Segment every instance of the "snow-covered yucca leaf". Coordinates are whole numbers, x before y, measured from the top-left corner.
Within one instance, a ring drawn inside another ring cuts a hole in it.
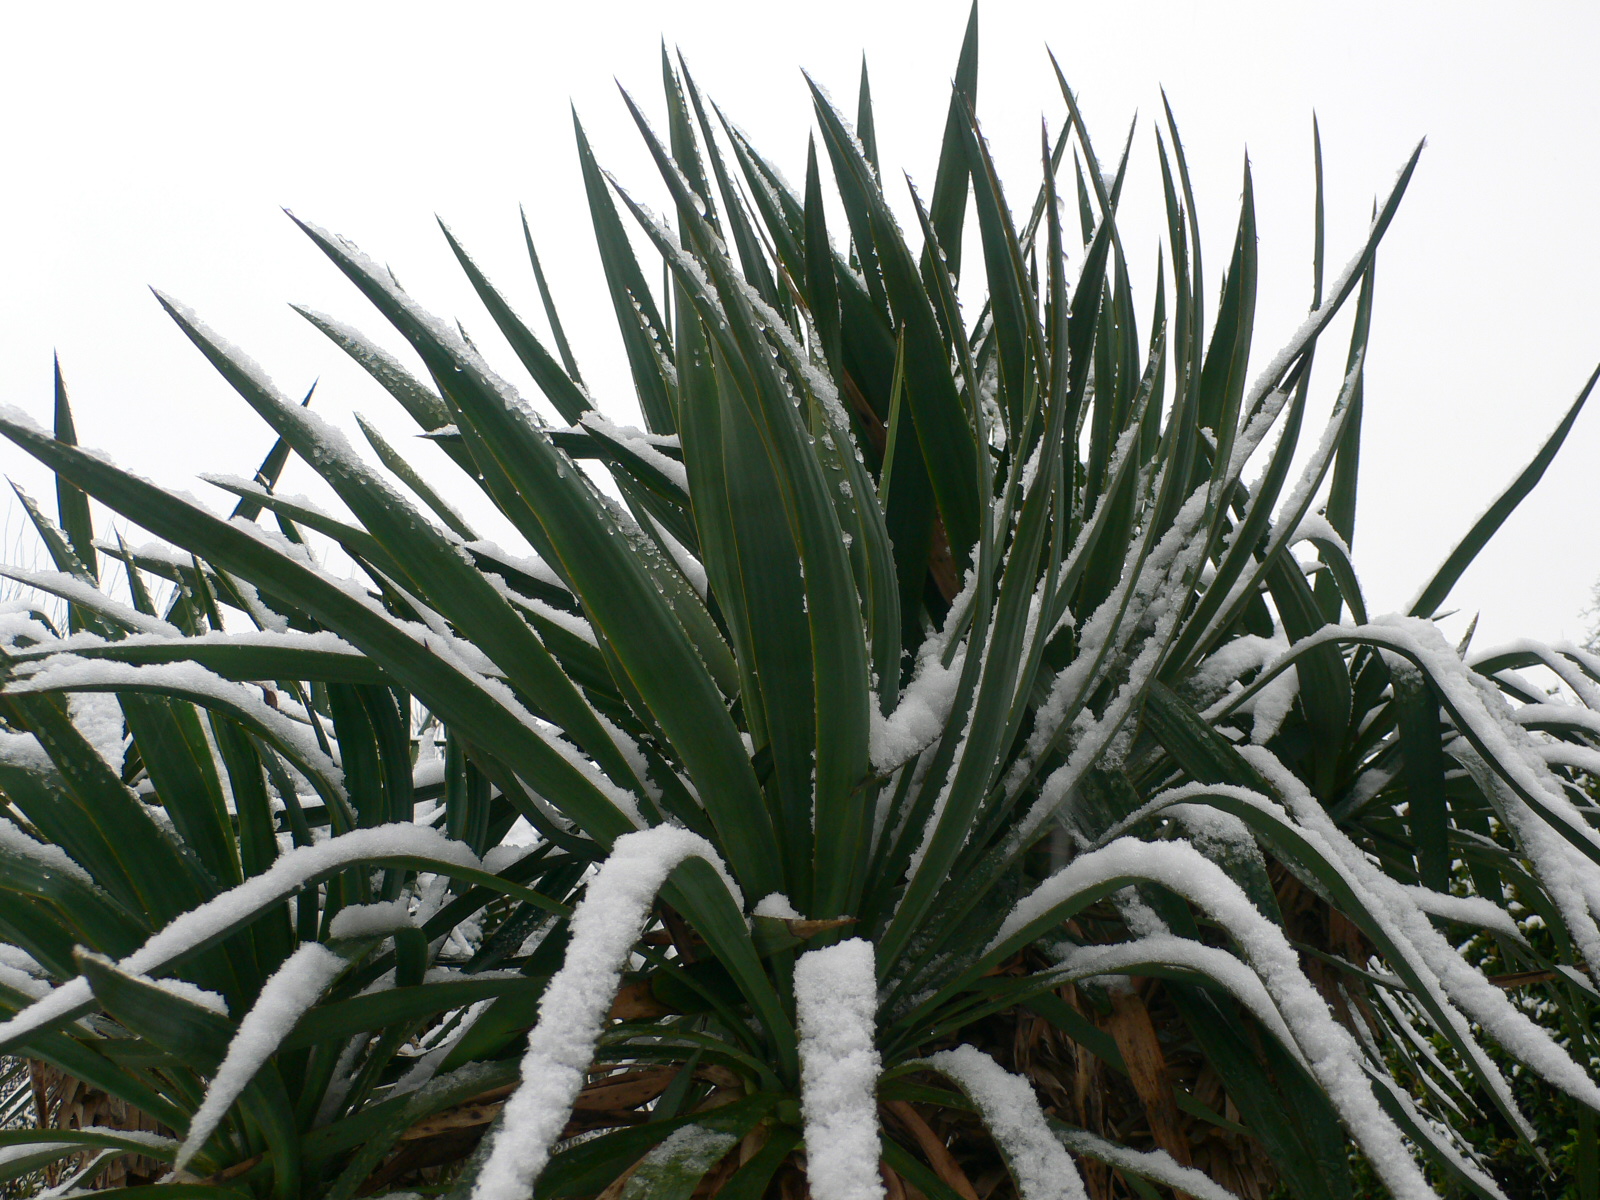
[[[1132,278],[1117,215],[1139,131],[1101,157],[1062,73],[1035,180],[1001,182],[977,118],[977,14],[961,50],[931,190],[901,192],[880,161],[865,69],[853,123],[819,84],[799,191],[664,53],[665,123],[624,94],[661,182],[615,180],[577,127],[588,212],[644,429],[594,407],[524,220],[539,309],[444,228],[464,275],[540,395],[532,402],[350,241],[295,219],[410,349],[407,364],[339,318],[299,311],[378,382],[459,472],[433,479],[370,421],[357,419],[375,462],[174,299],[159,303],[277,437],[253,476],[205,476],[227,497],[228,517],[82,449],[58,372],[52,431],[6,409],[0,430],[57,474],[57,517],[23,498],[56,569],[6,572],[36,597],[0,612],[0,1045],[141,1111],[163,1134],[43,1130],[2,1144],[13,1175],[78,1155],[74,1187],[134,1150],[194,1195],[345,1198],[400,1190],[497,1200],[560,1196],[872,1199],[909,1186],[929,1198],[1173,1195],[1347,1199],[1368,1185],[1420,1200],[1440,1186],[1496,1198],[1507,1145],[1533,1164],[1564,1154],[1528,1107],[1530,1079],[1578,1114],[1574,1154],[1593,1153],[1600,956],[1600,659],[1575,646],[1451,647],[1431,620],[1464,568],[1548,466],[1592,389],[1399,617],[1368,613],[1351,549],[1377,253],[1419,160],[1411,154],[1341,273],[1327,272],[1318,135],[1310,313],[1270,359],[1256,343],[1257,217],[1248,166],[1227,270],[1206,289],[1192,180],[1170,109],[1155,134],[1166,240],[1148,296]],[[480,539],[461,499],[476,487],[516,536],[509,548]],[[333,508],[277,492],[291,460],[329,485]],[[160,541],[96,543],[92,500]],[[1318,344],[1343,314],[1338,356]]]

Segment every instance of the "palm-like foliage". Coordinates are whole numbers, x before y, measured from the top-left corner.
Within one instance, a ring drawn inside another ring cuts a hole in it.
[[[8,1134],[10,1171],[93,1146],[85,1168],[130,1149],[174,1160],[173,1186],[201,1195],[349,1196],[406,1183],[483,1195],[794,1195],[805,1177],[818,1200],[895,1193],[1065,1195],[1179,1194],[1351,1195],[1350,1139],[1394,1195],[1432,1195],[1423,1170],[1479,1196],[1499,1193],[1453,1130],[1492,1113],[1535,1143],[1484,1040],[1591,1108],[1600,838],[1578,784],[1595,766],[1600,663],[1574,648],[1521,647],[1469,664],[1430,623],[1464,566],[1542,471],[1577,411],[1401,617],[1369,622],[1349,556],[1375,251],[1417,161],[1408,162],[1345,273],[1324,284],[1319,193],[1315,308],[1293,340],[1248,384],[1257,250],[1249,179],[1216,313],[1207,313],[1190,178],[1170,115],[1157,140],[1170,234],[1151,314],[1141,321],[1114,220],[1129,152],[1104,171],[1072,102],[1029,205],[1012,211],[975,123],[976,25],[963,49],[933,192],[908,240],[885,200],[865,86],[855,128],[816,90],[819,139],[799,193],[666,61],[667,142],[635,115],[675,205],[670,229],[609,180],[577,134],[595,230],[647,432],[617,427],[594,411],[533,255],[554,354],[451,237],[468,278],[565,428],[551,428],[458,335],[343,239],[302,227],[417,351],[424,379],[338,321],[304,314],[383,384],[525,539],[516,552],[489,545],[373,431],[380,471],[174,301],[173,318],[280,439],[227,520],[78,449],[63,391],[52,435],[13,412],[0,429],[58,473],[59,523],[32,510],[59,571],[26,580],[69,601],[69,629],[22,608],[7,619],[0,935],[8,942],[0,1050],[41,1059],[131,1103],[175,1132],[169,1141],[105,1131]],[[1328,424],[1293,472],[1320,335],[1347,305],[1356,313]],[[317,470],[346,509],[333,515],[272,492],[290,454]],[[94,544],[89,496],[177,548]],[[1492,982],[1453,946],[1482,931],[1519,976]],[[1507,997],[1511,986],[1560,1009],[1563,1046]],[[629,240],[624,211],[663,258],[667,283],[653,290]],[[128,565],[129,602],[97,588],[102,554]],[[1511,918],[1513,898],[1555,933],[1541,953]],[[1550,667],[1576,702],[1558,704],[1516,672]],[[849,224],[847,240],[827,228],[822,158]],[[1057,181],[1069,146],[1076,164],[1077,237]],[[500,845],[518,817],[538,831],[534,848]],[[356,566],[346,579],[318,557],[331,542]],[[144,576],[173,585],[159,611]]]

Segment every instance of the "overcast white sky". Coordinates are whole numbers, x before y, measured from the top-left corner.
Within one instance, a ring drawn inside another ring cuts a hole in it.
[[[87,4],[10,6],[0,58],[0,156],[9,168],[0,201],[0,401],[49,417],[51,349],[60,349],[83,440],[166,484],[204,491],[199,471],[249,473],[272,438],[162,314],[145,285],[175,293],[298,394],[320,375],[318,408],[347,427],[354,408],[403,438],[408,426],[391,402],[286,306],[303,301],[381,334],[378,318],[282,214],[282,205],[356,239],[440,314],[461,317],[496,362],[515,374],[432,223],[442,214],[525,313],[538,311],[516,219],[525,204],[583,365],[610,409],[629,416],[631,405],[582,205],[567,104],[575,102],[605,163],[646,192],[652,174],[614,90],[613,75],[658,112],[660,37],[682,49],[701,86],[797,178],[810,115],[802,65],[851,105],[862,51],[872,72],[882,158],[929,187],[966,0],[545,4],[541,3]],[[1253,163],[1260,228],[1259,363],[1300,323],[1309,294],[1312,109],[1321,117],[1328,188],[1330,270],[1355,250],[1372,202],[1423,135],[1430,145],[1380,258],[1355,556],[1374,612],[1399,608],[1546,436],[1600,357],[1600,75],[1600,7],[1592,3],[1029,3],[992,0],[984,6],[979,111],[1015,198],[1032,194],[1039,114],[1061,117],[1044,47],[1056,50],[1105,153],[1141,113],[1124,220],[1142,311],[1149,305],[1158,212],[1151,124],[1166,86],[1194,166],[1212,306],[1233,233],[1246,147]],[[1454,602],[1483,613],[1478,642],[1582,636],[1590,588],[1600,574],[1600,399],[1545,479],[1459,587]],[[49,479],[10,445],[0,447],[0,470],[41,494]],[[298,465],[284,487],[315,490]]]

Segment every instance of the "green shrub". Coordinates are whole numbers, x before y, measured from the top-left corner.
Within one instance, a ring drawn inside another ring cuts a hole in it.
[[[578,130],[584,183],[645,432],[595,413],[540,273],[553,353],[451,237],[464,270],[563,427],[543,421],[461,336],[341,237],[301,227],[417,352],[420,376],[332,318],[304,314],[386,388],[522,537],[510,551],[488,543],[370,429],[379,469],[174,300],[161,303],[280,440],[226,518],[78,448],[63,390],[52,434],[12,411],[0,430],[57,472],[59,520],[31,510],[58,570],[14,575],[69,604],[65,626],[23,604],[5,616],[0,933],[6,943],[0,1051],[37,1058],[138,1108],[174,1134],[0,1132],[0,1143],[104,1162],[135,1149],[173,1163],[169,1186],[199,1196],[347,1197],[398,1188],[481,1196],[762,1197],[1152,1195],[1346,1197],[1370,1178],[1397,1196],[1496,1195],[1475,1130],[1501,1126],[1537,1156],[1547,1135],[1519,1113],[1506,1063],[1592,1108],[1600,838],[1582,782],[1596,768],[1600,659],[1529,645],[1469,661],[1431,623],[1466,564],[1543,471],[1583,402],[1402,615],[1369,620],[1350,558],[1375,252],[1418,160],[1412,156],[1345,271],[1326,281],[1318,232],[1315,310],[1251,384],[1257,238],[1249,177],[1215,311],[1208,312],[1190,180],[1171,113],[1156,137],[1169,230],[1149,314],[1138,312],[1114,219],[1129,152],[1103,170],[1063,80],[1068,119],[1041,147],[1042,183],[1014,213],[975,123],[976,21],[960,59],[936,179],[907,239],[884,197],[865,89],[854,129],[817,89],[818,137],[798,192],[666,61],[667,141],[638,121],[674,203],[669,227],[605,177]],[[1319,338],[1347,304],[1355,311],[1327,426],[1301,444]],[[343,503],[335,514],[273,492],[290,455],[317,471]],[[95,543],[89,497],[167,544]],[[660,290],[636,258],[624,214],[664,259]],[[1560,1010],[1560,1040],[1507,996],[1512,990]],[[1517,672],[1550,668],[1575,702],[1555,702]],[[99,587],[104,557],[127,565],[127,601]],[[1513,893],[1550,934],[1527,939],[1506,907]],[[823,166],[849,225],[829,232]],[[1070,145],[1076,198],[1056,191]]]

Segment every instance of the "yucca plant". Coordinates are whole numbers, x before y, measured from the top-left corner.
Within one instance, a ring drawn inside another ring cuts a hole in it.
[[[813,86],[818,132],[798,191],[665,59],[666,141],[633,109],[674,207],[669,225],[606,176],[577,131],[594,228],[646,430],[595,412],[528,238],[553,353],[446,230],[471,283],[562,425],[541,418],[456,329],[422,312],[385,268],[308,222],[301,227],[417,352],[420,374],[333,318],[303,314],[384,385],[523,539],[493,546],[370,427],[376,466],[174,300],[162,305],[279,439],[254,479],[211,479],[239,499],[228,518],[80,449],[61,387],[53,433],[8,410],[0,430],[57,473],[59,520],[27,503],[58,570],[11,574],[67,603],[64,622],[36,602],[6,615],[0,836],[1,1052],[36,1059],[128,1103],[171,1135],[88,1128],[0,1133],[7,1173],[79,1155],[64,1187],[133,1152],[168,1162],[167,1190],[197,1196],[348,1197],[397,1189],[478,1197],[1112,1197],[1349,1197],[1365,1178],[1396,1196],[1503,1195],[1461,1130],[1500,1121],[1538,1157],[1550,1142],[1517,1111],[1505,1061],[1596,1110],[1593,971],[1600,965],[1600,838],[1584,783],[1600,763],[1600,659],[1529,644],[1470,660],[1431,621],[1468,562],[1546,467],[1584,400],[1401,616],[1369,620],[1350,558],[1375,252],[1418,160],[1411,156],[1345,271],[1325,282],[1319,181],[1312,312],[1250,384],[1257,245],[1249,177],[1219,301],[1208,313],[1192,188],[1171,112],[1156,139],[1167,212],[1166,255],[1141,318],[1114,220],[1130,151],[1104,171],[1064,80],[1062,128],[1041,144],[1042,182],[1020,210],[1005,198],[976,121],[976,17],[959,63],[932,193],[905,237],[878,166],[865,75],[855,127]],[[1355,311],[1325,430],[1301,447],[1318,339],[1343,308]],[[291,455],[331,485],[343,512],[273,491]],[[94,541],[89,497],[163,540],[142,548]],[[659,289],[638,261],[624,212],[665,264]],[[106,557],[127,565],[125,600],[99,585]],[[849,230],[829,232],[823,160]],[[1594,1125],[1586,1116],[1573,1153],[1593,1165]],[[1558,694],[1518,672],[1553,671]]]

